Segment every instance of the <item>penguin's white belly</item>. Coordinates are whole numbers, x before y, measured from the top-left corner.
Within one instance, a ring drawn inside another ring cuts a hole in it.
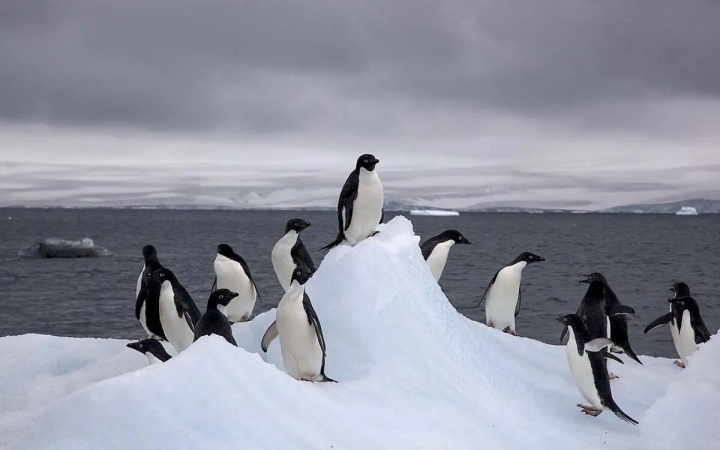
[[[511,266],[501,270],[487,295],[486,314],[486,323],[490,324],[497,329],[503,330],[509,327],[511,331],[515,332],[515,313],[521,280],[521,271],[513,270]]]
[[[676,350],[679,356],[681,355],[680,336],[678,328],[674,317],[674,315],[669,324],[671,336]],[[670,308],[670,312],[672,312],[672,305]]]
[[[581,357],[578,351],[574,333],[571,327],[568,327],[569,337],[566,347],[568,364],[574,381],[579,390],[585,399],[592,406],[599,409],[604,409],[595,385],[594,377],[586,349]]]
[[[322,351],[314,327],[309,324],[306,313],[302,305],[302,290],[299,294],[288,291],[290,298],[285,296],[278,307],[276,317],[278,334],[283,362],[288,374],[296,379],[315,380],[320,376],[322,361]]]
[[[277,277],[284,291],[288,289],[291,281],[292,273],[295,268],[295,265],[292,259],[291,254],[292,247],[297,243],[297,233],[293,232],[289,232],[274,245],[271,255],[273,267]]]
[[[256,302],[256,291],[252,281],[248,278],[240,264],[230,259],[218,255],[215,261],[214,266],[217,279],[217,289],[227,289],[238,294],[227,306],[227,311],[228,319],[232,322],[238,322],[247,320],[252,313]]]
[[[159,303],[159,309],[160,321],[162,325],[165,336],[178,353],[181,352],[191,345],[194,339],[194,331],[188,324],[183,313],[179,317],[176,309],[173,290],[169,282],[165,282],[162,286]]]
[[[384,193],[382,183],[377,175],[376,171],[368,172],[364,169],[360,169],[357,197],[354,201],[350,225],[344,232],[346,240],[352,245],[355,245],[368,237],[376,231],[381,219],[384,200]],[[343,224],[346,221],[343,214]]]
[[[450,249],[454,243],[454,241],[448,241],[436,245],[426,261],[436,281],[439,281],[446,265]]]
[[[683,364],[687,365],[687,361],[686,358],[692,355],[696,351],[698,347],[695,341],[695,335],[690,320],[690,313],[687,311],[683,311],[682,320],[679,332],[679,355],[682,360]]]

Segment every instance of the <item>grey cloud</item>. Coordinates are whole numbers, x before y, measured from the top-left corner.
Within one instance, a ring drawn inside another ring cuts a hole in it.
[[[444,109],[456,121],[470,122],[486,111],[602,128],[619,125],[609,105],[627,105],[681,97],[718,99],[720,92],[720,60],[716,54],[720,36],[720,6],[715,1],[562,1],[509,0],[504,2],[377,0],[364,2],[284,1],[211,2],[205,6],[191,1],[119,2],[8,0],[0,8],[0,120],[16,123],[43,123],[81,127],[115,126],[164,131],[219,131],[237,133],[389,132],[403,128],[407,115],[422,123],[435,121],[430,112]],[[654,122],[638,124],[652,131]],[[624,122],[638,116],[633,111]]]

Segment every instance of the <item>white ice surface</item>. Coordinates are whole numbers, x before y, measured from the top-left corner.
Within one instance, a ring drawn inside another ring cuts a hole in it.
[[[607,411],[596,418],[583,415],[575,405],[583,400],[569,374],[564,348],[509,335],[464,318],[448,302],[422,258],[409,220],[398,216],[379,233],[354,247],[342,246],[330,251],[307,287],[328,341],[326,373],[340,383],[310,383],[293,380],[284,371],[277,339],[264,356],[259,348],[262,335],[274,318],[274,309],[249,322],[234,325],[233,331],[241,350],[216,337],[205,337],[166,363],[148,366],[146,356],[125,347],[126,341],[28,335],[0,338],[0,447],[17,449],[371,449],[630,449],[711,448],[720,439],[719,400],[720,347],[716,338],[700,348],[684,371],[673,365],[672,360],[643,356],[643,367],[622,356],[626,364],[610,363],[621,379],[612,381],[613,395],[623,411],[641,422],[637,428],[623,422]]]

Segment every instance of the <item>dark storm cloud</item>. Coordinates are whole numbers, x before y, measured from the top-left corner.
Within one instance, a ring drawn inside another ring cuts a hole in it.
[[[720,3],[712,0],[595,1],[591,0],[418,1],[400,0],[349,2],[292,0],[201,2],[179,1],[63,1],[7,0],[0,4],[0,121],[80,126],[123,126],[153,130],[211,131],[216,130],[249,133],[305,132],[309,130],[377,129],[399,127],[406,109],[416,116],[443,108],[468,118],[481,111],[535,118],[578,120],[585,117],[595,126],[634,119],[638,110],[610,107],[679,98],[720,98]],[[652,129],[654,121],[640,125]]]

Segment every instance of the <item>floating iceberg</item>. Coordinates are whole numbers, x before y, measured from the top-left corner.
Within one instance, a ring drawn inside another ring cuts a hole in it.
[[[129,341],[28,335],[0,338],[0,355],[3,365],[0,387],[0,446],[16,450],[113,449],[454,449],[553,449],[564,448],[637,450],[642,449],[713,448],[720,438],[717,407],[720,402],[720,343],[717,338],[701,346],[683,371],[668,359],[643,356],[644,365],[610,363],[612,371],[622,377],[612,382],[613,395],[622,409],[641,423],[637,427],[624,423],[608,411],[595,418],[584,415],[575,405],[583,400],[569,373],[564,348],[500,332],[463,317],[450,305],[423,259],[409,220],[397,216],[377,235],[353,247],[340,246],[330,251],[307,286],[327,340],[327,374],[339,383],[310,383],[293,380],[284,371],[277,339],[263,355],[259,339],[274,318],[275,309],[232,327],[239,349],[216,336],[204,337],[166,363],[148,365],[146,356],[124,346]],[[560,327],[551,319],[547,327]]]
[[[96,257],[109,256],[110,252],[106,249],[96,245],[92,239],[86,237],[82,240],[76,241],[65,240],[56,238],[48,238],[29,247],[19,251],[18,256],[25,258],[92,258]]]
[[[683,206],[680,210],[676,212],[676,215],[687,216],[697,216],[698,212],[696,208],[694,207]]]
[[[429,210],[425,209],[423,210],[411,210],[410,213],[411,215],[420,216],[459,216],[459,211],[439,210]]]

